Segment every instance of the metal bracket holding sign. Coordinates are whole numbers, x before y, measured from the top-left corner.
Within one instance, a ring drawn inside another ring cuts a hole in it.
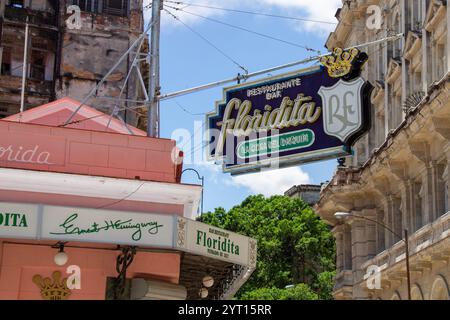
[[[223,164],[223,172],[229,172],[234,175],[258,171],[266,167],[282,168],[320,160],[343,157],[351,154],[351,147],[358,138],[370,129],[370,95],[373,87],[360,76],[361,68],[368,58],[366,54],[356,49],[347,50],[335,49],[332,55],[320,59],[322,66],[314,67],[224,89],[224,100],[217,102],[215,112],[206,115],[209,141],[207,148],[207,159]]]

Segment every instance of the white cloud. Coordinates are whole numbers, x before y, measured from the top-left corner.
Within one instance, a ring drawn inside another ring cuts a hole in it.
[[[281,10],[284,15],[305,19],[331,22],[333,23],[337,22],[334,16],[336,11],[342,4],[342,0],[322,0],[318,1],[306,0],[262,0],[258,1],[250,0],[228,0],[225,2],[222,0],[180,0],[180,2],[191,3],[198,5],[208,6],[268,13],[274,13],[274,9]],[[165,2],[166,8],[173,12],[184,22],[188,24],[204,22],[205,20],[196,16],[169,8],[169,6],[173,7],[184,8],[188,11],[202,16],[211,17],[215,17],[222,16],[226,14],[238,14],[210,8],[195,6],[178,5],[170,2]],[[293,27],[298,30],[305,30],[322,34],[333,30],[335,26],[331,24],[308,22],[292,22]],[[165,12],[163,12],[163,25],[179,25],[181,24]],[[147,10],[146,17],[148,20],[151,16],[151,10]],[[143,1],[147,4],[152,0]]]
[[[300,184],[306,184],[310,183],[310,176],[298,167],[292,167],[276,170],[265,171],[257,173],[249,174],[233,177],[231,183],[236,186],[245,188],[255,194],[261,194],[268,196],[282,194],[293,186]]]
[[[342,0],[323,0],[319,1],[305,0],[261,0],[268,4],[286,9],[286,12],[292,12],[294,17],[304,18],[310,20],[331,22],[332,23],[336,23],[335,14],[338,8],[342,6]],[[321,33],[332,31],[335,27],[335,24],[330,24],[310,22],[296,24],[299,30],[307,29],[309,31],[313,31]]]
[[[224,174],[222,170],[222,165],[216,164],[210,161],[195,162],[195,164],[213,183],[226,185],[230,187],[234,187],[247,189],[251,194],[263,194],[264,196],[281,195],[293,186],[301,184],[310,184],[311,180],[308,174],[299,167],[292,167],[280,169],[266,170],[256,173],[247,174],[236,176],[232,176],[229,174]]]

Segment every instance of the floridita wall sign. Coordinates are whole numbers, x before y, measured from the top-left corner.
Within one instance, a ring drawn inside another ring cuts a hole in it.
[[[204,256],[208,256],[212,258],[255,268],[256,266],[257,244],[256,240],[234,233],[208,225],[194,221],[179,217],[177,221],[177,239],[176,246],[181,250]]]
[[[224,89],[224,101],[216,103],[216,112],[207,115],[209,143],[208,150],[208,159],[223,163],[224,171],[236,174],[257,171],[266,166],[273,166],[275,162],[280,168],[318,160],[349,155],[353,142],[369,129],[370,124],[369,99],[372,88],[370,84],[360,77],[360,68],[367,59],[367,55],[354,49],[345,52],[337,48],[332,55],[321,60],[322,66],[316,67],[263,80],[239,85]]]
[[[184,251],[250,267],[256,267],[256,240],[191,220],[172,215],[163,215],[120,211],[27,204],[4,203],[0,202],[0,238],[67,241],[113,244],[172,249]]]

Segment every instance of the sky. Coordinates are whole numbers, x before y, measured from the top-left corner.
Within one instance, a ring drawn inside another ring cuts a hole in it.
[[[242,72],[241,66],[252,72],[257,71],[303,59],[321,52],[327,52],[324,43],[337,22],[334,16],[341,4],[341,0],[261,0],[257,1],[241,0],[186,0],[181,4],[165,0],[166,7],[180,20],[163,11],[161,31],[161,80],[162,94],[169,93],[233,77]],[[207,162],[201,149],[205,113],[213,111],[215,102],[222,99],[222,87],[220,87],[161,102],[161,137],[176,139],[178,145],[185,153],[184,168],[195,168],[205,179],[204,204],[204,212],[220,207],[227,209],[239,204],[250,194],[263,194],[267,196],[282,194],[294,185],[311,183],[318,184],[331,179],[337,164],[336,160],[324,161],[301,166],[233,177],[222,172],[221,166]],[[202,7],[198,5],[248,11],[276,15],[291,16],[308,20],[323,21],[330,23],[317,23],[277,18]],[[278,41],[246,32],[198,16],[216,20],[283,40]],[[187,172],[183,176],[183,183],[200,183],[194,174]],[[168,6],[181,8],[191,14],[167,7]],[[285,69],[281,73],[292,71],[296,69]],[[305,65],[295,68],[298,70],[309,66]],[[218,51],[213,45],[221,50],[228,58]],[[145,17],[150,18],[150,9]],[[315,50],[315,52],[303,48],[305,47]],[[266,76],[279,74],[278,72]]]

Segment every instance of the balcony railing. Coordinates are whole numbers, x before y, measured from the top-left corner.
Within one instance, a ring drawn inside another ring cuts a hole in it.
[[[409,238],[410,254],[412,257],[416,254],[422,252],[430,246],[436,244],[445,239],[450,237],[450,211],[433,222],[425,226],[418,230]],[[372,259],[367,261],[362,265],[362,269],[365,270],[371,265],[376,265],[380,267],[382,271],[396,264],[405,259],[405,245],[403,241],[399,241],[388,249],[382,252]]]
[[[5,9],[5,19],[9,21],[21,22],[24,23],[28,20],[30,24],[37,25],[46,25],[57,26],[57,16],[55,13],[42,11],[33,10],[26,8],[22,8],[7,6]]]

